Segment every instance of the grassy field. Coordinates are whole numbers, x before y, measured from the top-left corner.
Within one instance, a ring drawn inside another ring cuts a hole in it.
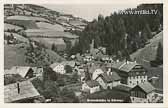
[[[11,68],[13,66],[17,66],[15,65],[22,66],[29,66],[31,65],[25,62],[26,58],[26,56],[24,55],[26,51],[26,47],[25,46],[27,45],[23,44],[19,44],[21,45],[4,45],[4,68],[7,69]],[[56,53],[48,49],[46,49],[46,51],[49,55],[51,61],[52,60],[54,62],[55,62],[61,59],[61,60],[65,60]]]
[[[39,22],[37,23],[36,23],[39,28],[42,29],[50,29],[58,31],[64,31],[65,29],[62,25],[56,24],[53,25],[53,24],[43,22]]]
[[[159,43],[160,41],[163,46],[163,32],[161,32],[159,33],[151,39],[149,41],[150,43],[145,46],[145,47],[140,49],[135,52],[136,53],[131,54],[131,58],[133,59],[136,58],[136,61],[143,64],[145,62],[147,62],[145,65],[150,61],[155,60],[156,59],[157,49]]]
[[[38,29],[37,25],[36,25],[35,21],[25,20],[7,20],[6,22],[10,24],[21,26],[26,28],[24,29]]]

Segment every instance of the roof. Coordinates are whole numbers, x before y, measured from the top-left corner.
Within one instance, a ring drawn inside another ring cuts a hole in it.
[[[51,68],[55,68],[56,66],[60,64],[64,66],[67,65],[72,66],[70,67],[74,67],[76,63],[75,61],[64,61],[60,63],[56,62],[50,65]]]
[[[38,96],[40,96],[39,92],[37,91],[31,82],[27,80],[28,81],[19,82],[20,92],[19,94],[18,92],[17,83],[6,85],[4,88],[4,101],[8,103],[17,101],[25,99],[32,98]]]
[[[70,65],[68,66],[74,67],[76,63],[75,61],[64,61],[60,63],[64,65]]]
[[[131,90],[131,86],[130,88],[129,86],[124,84],[119,84],[121,85],[117,85],[116,87],[113,87],[118,90],[129,92]]]
[[[147,93],[149,93],[155,90],[155,88],[156,87],[152,86],[152,84],[148,82],[143,82],[145,83],[141,83],[137,85],[138,86],[142,89]],[[136,87],[137,86],[135,86],[135,87]]]
[[[30,68],[31,70],[31,67],[25,66],[15,66],[13,67],[9,70],[4,73],[7,74],[18,74],[22,77],[24,78],[26,76],[29,71]]]
[[[96,69],[100,69],[100,67],[96,65],[94,65],[89,68],[89,73],[93,73]]]
[[[98,82],[94,80],[89,80],[91,81],[87,81],[86,84],[90,87],[92,88],[93,87],[99,86],[99,83]]]
[[[108,75],[107,73],[103,73],[98,76],[102,77],[103,80],[107,83],[114,81],[120,80],[121,78],[116,72],[112,72],[112,74]]]
[[[112,72],[112,75],[110,75],[111,79],[114,81],[120,80],[121,78],[116,72]]]
[[[133,62],[127,61],[129,62],[122,61],[124,62],[117,62],[113,64],[112,63],[112,68],[113,68],[123,71],[128,72],[132,70],[136,65],[141,65],[135,62]]]
[[[52,69],[56,67],[56,66],[60,64],[61,63],[56,62],[50,65],[50,66]]]
[[[39,36],[44,37],[50,38],[48,37],[53,38],[62,38],[60,37],[64,38],[62,37],[69,38],[78,38],[79,36],[73,34],[68,32],[58,31],[50,29],[29,29],[25,30],[25,31],[27,35],[27,36],[32,37],[41,37]]]

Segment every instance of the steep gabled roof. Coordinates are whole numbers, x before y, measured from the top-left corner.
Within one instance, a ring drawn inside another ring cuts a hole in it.
[[[7,74],[18,74],[22,77],[24,78],[27,74],[31,68],[32,67],[26,66],[15,66],[13,67],[9,70],[4,73]]]
[[[135,66],[139,65],[141,65],[135,62],[132,62],[128,61],[130,62],[123,61],[121,62],[117,62],[113,64],[112,63],[112,68],[113,68],[123,71],[128,72],[132,70]]]
[[[137,86],[139,87],[147,93],[149,93],[155,90],[155,88],[152,84],[148,82],[143,82],[145,83],[141,83],[134,87],[138,87]]]
[[[89,80],[91,81],[87,81],[86,84],[90,87],[92,88],[93,87],[99,86],[99,83],[98,82],[94,80]]]
[[[113,81],[113,79],[108,75],[106,74],[108,73],[103,73],[99,75],[103,80],[104,82],[108,83]]]
[[[113,81],[117,81],[121,79],[121,78],[116,72],[112,72],[110,76]]]
[[[19,82],[20,93],[18,92],[18,88],[17,83],[6,85],[4,88],[4,101],[7,103],[14,102],[26,99],[32,98],[38,96],[40,96],[39,92],[37,91],[31,82],[27,80],[28,81]]]
[[[54,69],[52,68],[54,68],[61,63],[56,62],[52,64],[51,63],[50,68]]]

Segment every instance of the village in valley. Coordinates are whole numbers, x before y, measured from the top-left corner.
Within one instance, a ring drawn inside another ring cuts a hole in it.
[[[63,13],[48,9],[42,6],[29,4],[5,4],[4,7],[4,81],[4,102],[7,103],[163,103],[163,24],[159,22],[159,24],[150,33],[152,37],[145,38],[143,42],[139,42],[142,36],[148,35],[150,27],[147,25],[147,29],[137,32],[143,25],[140,25],[139,29],[136,32],[140,39],[132,39],[129,45],[130,35],[134,34],[130,32],[126,33],[127,29],[122,32],[123,26],[123,20],[117,22],[119,22],[116,27],[105,22],[115,23],[111,19],[119,20],[120,15],[116,16],[111,16],[106,18],[98,17],[98,21],[89,22],[84,19],[69,14]],[[114,38],[109,35],[113,30],[111,28],[117,29],[115,36],[116,35],[121,35],[120,39]],[[102,23],[107,26],[107,30],[102,30],[101,25]],[[118,42],[122,43],[121,47],[117,48]],[[160,4],[156,4],[157,5],[152,7],[161,7],[163,6]],[[108,43],[108,39],[114,40]],[[132,17],[128,15],[123,18]],[[163,13],[160,13],[161,19],[162,17]],[[102,38],[101,36],[106,36],[106,38]],[[125,34],[117,34],[117,32]],[[116,42],[115,46],[112,45]],[[93,35],[93,37],[88,37]]]

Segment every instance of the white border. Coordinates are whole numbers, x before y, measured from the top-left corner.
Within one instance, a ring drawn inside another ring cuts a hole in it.
[[[168,33],[168,22],[167,12],[164,10],[168,10],[168,2],[167,2],[164,0],[115,0],[117,1],[111,0],[28,0],[7,0],[3,1],[1,0],[0,3],[0,46],[0,89],[0,106],[1,108],[4,107],[6,108],[11,107],[15,108],[22,107],[38,107],[42,108],[47,107],[71,107],[84,108],[89,107],[96,108],[94,107],[100,108],[104,107],[109,108],[114,108],[118,107],[123,108],[131,108],[129,107],[136,108],[146,107],[153,108],[157,108],[168,107],[168,84],[165,82],[168,82],[168,71],[167,73],[168,62],[167,64],[168,57],[165,56],[168,55],[168,46],[168,45],[165,44],[168,43],[168,36],[166,36]],[[164,103],[158,104],[145,104],[139,103],[141,104],[125,103],[119,103],[121,104],[115,103],[108,104],[106,103],[97,103],[99,104],[91,103],[85,103],[87,104],[81,103],[77,103],[71,104],[67,103],[63,103],[41,104],[5,104],[4,102],[3,93],[4,89],[3,85],[4,59],[4,49],[3,34],[4,36],[3,30],[4,26],[3,21],[3,4],[7,4],[5,3],[28,4],[68,4],[112,4],[127,4],[134,3],[132,4],[149,3],[163,3],[164,11],[164,28],[163,38],[164,50],[164,63],[163,68],[164,72],[163,75],[164,81],[163,85],[164,97]]]

